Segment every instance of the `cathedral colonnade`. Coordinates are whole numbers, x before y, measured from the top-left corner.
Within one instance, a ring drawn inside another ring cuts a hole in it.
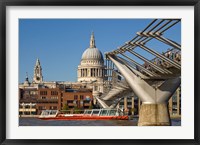
[[[103,68],[81,68],[79,69],[78,70],[78,77],[102,77],[106,75],[105,69]]]

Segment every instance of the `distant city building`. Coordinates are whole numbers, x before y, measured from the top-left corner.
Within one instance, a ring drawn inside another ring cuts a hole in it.
[[[61,97],[62,91],[58,88],[39,88],[38,91],[37,100],[37,104],[36,106],[37,110],[37,114],[41,114],[42,110],[60,110],[61,108]]]
[[[87,109],[91,107],[91,109],[93,105],[93,101],[92,90],[86,89],[81,89],[77,90],[73,89],[65,89],[65,90],[62,97],[62,102],[61,107],[62,105],[62,111],[66,106],[69,109],[79,108],[82,109]]]
[[[30,87],[26,87],[28,88],[19,89],[19,115],[36,115],[37,113],[36,107],[38,92],[37,88]]]

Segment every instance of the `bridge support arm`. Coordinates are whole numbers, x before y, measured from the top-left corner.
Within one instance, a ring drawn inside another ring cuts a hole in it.
[[[99,103],[103,108],[109,108],[109,106],[103,101],[99,98],[97,97],[95,97]]]
[[[127,67],[125,63],[119,59],[118,58],[117,56],[113,55],[108,55],[108,57],[115,65],[124,77],[129,85],[132,89],[135,94],[141,99],[142,103],[139,114],[139,120],[138,125],[141,126],[148,126],[171,125],[170,120],[168,107],[167,103],[169,99],[173,94],[180,84],[181,80],[180,77],[169,79],[159,83],[157,83],[157,80],[153,81],[152,79],[151,83],[146,80],[141,79],[141,78],[136,75]]]

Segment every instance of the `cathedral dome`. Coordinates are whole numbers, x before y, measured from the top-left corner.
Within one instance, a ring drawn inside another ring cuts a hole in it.
[[[86,49],[82,55],[82,60],[103,60],[103,56],[101,52],[96,48],[90,48]]]
[[[105,78],[106,70],[105,71],[104,59],[102,54],[100,50],[96,48],[95,44],[94,33],[92,33],[91,36],[90,40],[90,44],[89,48],[88,48],[83,52],[80,64],[78,67],[77,76],[78,74],[78,82],[87,82],[94,83],[100,82],[102,83]],[[103,90],[101,89],[95,89],[98,91]],[[97,91],[96,94],[98,94]]]
[[[103,56],[100,50],[96,48],[95,44],[94,33],[92,33],[90,41],[90,47],[86,49],[82,55],[82,60],[98,60],[103,61]]]

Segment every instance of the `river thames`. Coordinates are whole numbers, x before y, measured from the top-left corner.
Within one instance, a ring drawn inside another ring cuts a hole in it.
[[[37,118],[28,118],[20,117],[19,120],[19,126],[137,126],[138,118],[133,118],[133,120],[41,120]],[[172,126],[181,126],[181,120],[180,118],[178,119],[172,119]]]

